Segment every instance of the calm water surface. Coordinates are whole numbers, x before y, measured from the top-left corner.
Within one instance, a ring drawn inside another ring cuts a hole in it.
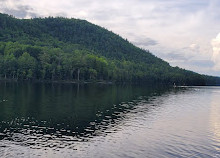
[[[159,86],[135,86],[95,85],[54,84],[28,83],[0,83],[0,157],[19,157],[32,157],[30,158],[47,157],[55,158],[64,157],[97,157],[110,158],[114,157],[167,158],[220,158],[220,87],[195,87],[167,88]]]

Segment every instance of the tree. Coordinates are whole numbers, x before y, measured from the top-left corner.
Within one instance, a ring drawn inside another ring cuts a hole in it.
[[[36,59],[34,57],[30,56],[30,54],[26,52],[22,54],[23,55],[18,58],[19,72],[19,76],[23,79],[30,79],[34,78],[34,75],[36,67]]]
[[[8,77],[12,76],[13,80],[15,76],[15,73],[17,65],[17,61],[13,54],[6,54],[8,55],[4,55],[3,62],[3,69],[4,77],[6,80],[8,75]]]

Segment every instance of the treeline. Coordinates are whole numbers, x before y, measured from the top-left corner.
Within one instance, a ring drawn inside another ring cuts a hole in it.
[[[136,63],[129,61],[124,60],[122,61],[108,59],[102,56],[99,56],[92,53],[85,49],[80,49],[73,47],[72,53],[66,53],[60,48],[53,48],[36,46],[26,45],[21,44],[17,42],[0,42],[0,75],[2,79],[32,80],[34,79],[47,80],[75,80],[80,81],[91,80],[101,80],[123,82],[145,82],[154,81],[167,83],[188,84],[193,84],[195,81],[200,84],[204,84],[203,78],[195,73],[181,70],[183,69],[168,67],[159,67],[159,65],[148,65],[144,63]]]
[[[52,18],[18,19],[4,14],[0,14],[0,75],[1,79],[34,80],[58,80],[81,81],[95,81],[100,80],[120,82],[130,82],[134,83],[153,82],[158,82],[167,84],[188,85],[205,85],[208,83],[217,84],[218,78],[200,75],[199,74],[176,67],[172,67],[166,62],[156,57],[149,52],[136,47],[119,36],[100,27],[83,20],[62,18]]]

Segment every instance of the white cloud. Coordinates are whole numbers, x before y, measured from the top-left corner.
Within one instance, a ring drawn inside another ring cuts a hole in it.
[[[196,50],[199,49],[199,46],[196,44],[194,43],[189,46],[192,50]]]
[[[213,39],[211,43],[213,47],[213,51],[212,60],[213,60],[215,64],[214,69],[215,70],[219,71],[220,69],[220,32],[215,39]]]

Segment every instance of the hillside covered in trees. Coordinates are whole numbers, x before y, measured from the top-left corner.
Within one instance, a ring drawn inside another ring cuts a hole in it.
[[[49,17],[47,18],[21,19],[17,19],[11,16],[4,14],[0,14],[0,79],[31,80],[78,81],[102,81],[125,82],[134,83],[157,82],[166,84],[189,85],[205,85],[210,84],[214,85],[220,83],[220,78],[202,75],[176,67],[172,67],[166,62],[152,54],[148,51],[140,49],[121,37],[103,28],[83,20],[76,19],[58,18]]]

